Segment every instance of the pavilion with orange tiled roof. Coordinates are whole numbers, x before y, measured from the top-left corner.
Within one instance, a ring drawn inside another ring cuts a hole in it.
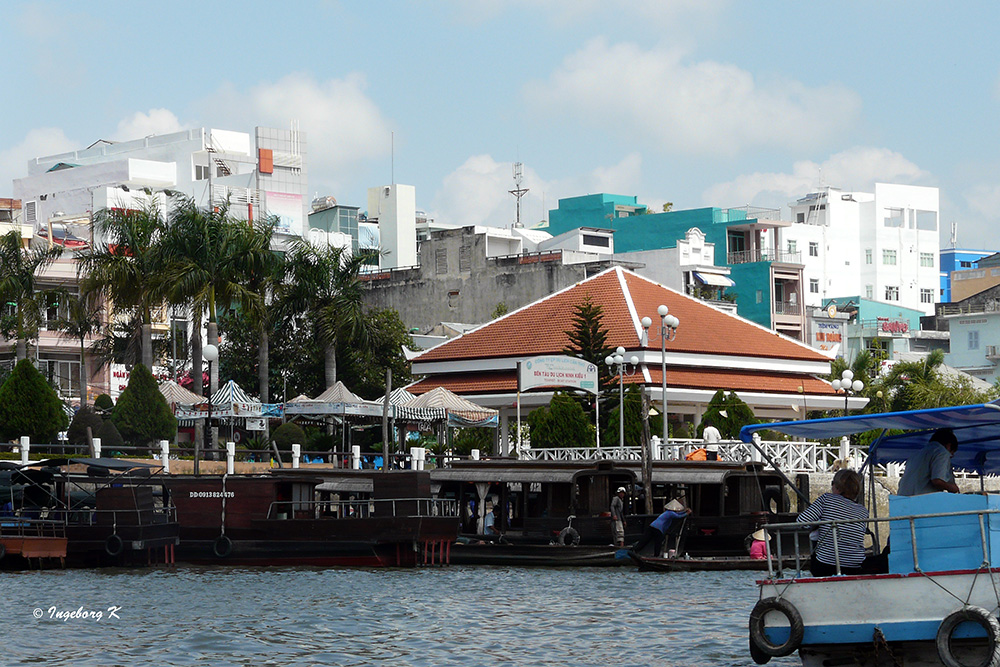
[[[588,298],[603,311],[602,327],[608,331],[607,344],[610,348],[625,347],[625,358],[639,357],[634,374],[624,376],[624,383],[645,385],[655,406],[663,404],[663,380],[658,308],[662,303],[680,322],[675,338],[666,343],[666,396],[668,413],[698,424],[711,397],[718,390],[734,391],[762,418],[799,419],[806,409],[835,409],[844,407],[844,400],[822,376],[829,375],[831,358],[819,350],[616,266],[416,355],[412,360],[413,375],[423,377],[406,388],[416,395],[440,386],[483,406],[500,410],[502,423],[515,414],[518,363],[536,356],[562,354],[568,343],[574,309]],[[520,394],[522,411],[548,404],[556,388]],[[654,323],[646,336],[641,318],[650,317]],[[851,407],[862,407],[867,399],[851,397]]]

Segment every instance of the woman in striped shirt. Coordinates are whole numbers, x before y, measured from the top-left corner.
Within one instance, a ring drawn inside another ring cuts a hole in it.
[[[819,541],[811,557],[810,568],[813,576],[819,577],[837,574],[836,565],[838,555],[841,574],[861,574],[861,565],[865,557],[864,539],[868,514],[867,508],[855,502],[861,490],[861,477],[856,471],[844,469],[837,472],[832,480],[832,492],[822,495],[797,517],[797,521],[807,523],[817,521],[856,519],[857,523],[837,524],[837,550],[835,556],[833,530],[831,525],[819,526]]]

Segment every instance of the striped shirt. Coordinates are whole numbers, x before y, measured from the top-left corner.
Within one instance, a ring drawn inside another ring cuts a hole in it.
[[[822,495],[796,518],[798,522],[806,522],[832,520],[862,520],[857,523],[839,524],[837,528],[837,546],[841,567],[858,567],[865,559],[864,538],[868,513],[865,507],[837,494],[827,493]],[[833,540],[833,526],[824,525],[819,528],[819,539],[816,549],[816,557],[818,561],[832,566],[836,564]]]

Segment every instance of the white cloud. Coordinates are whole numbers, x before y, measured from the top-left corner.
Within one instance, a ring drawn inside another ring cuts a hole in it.
[[[166,134],[176,132],[185,128],[173,113],[166,109],[152,109],[147,113],[137,112],[131,117],[120,121],[113,137],[115,141],[125,141],[143,138],[148,136]]]
[[[702,193],[705,204],[716,206],[733,206],[747,204],[774,206],[782,205],[792,198],[804,195],[822,185],[830,185],[847,190],[870,191],[876,182],[918,184],[928,179],[928,174],[898,153],[887,149],[867,147],[855,147],[832,155],[821,163],[806,160],[795,162],[790,173],[757,172],[740,176],[731,181],[714,185]]]
[[[512,162],[496,162],[490,155],[477,155],[469,158],[458,168],[443,179],[442,188],[435,196],[431,214],[437,221],[448,224],[510,227],[516,218],[516,199],[508,192],[513,189]],[[558,197],[576,196],[589,192],[629,192],[641,176],[642,157],[634,152],[615,165],[598,167],[588,173],[555,181],[546,181],[528,166],[523,167],[522,187],[529,189],[521,204],[521,222],[526,227],[531,227],[547,217],[547,209],[556,208]]]
[[[0,195],[10,197],[13,179],[27,177],[27,163],[36,157],[61,153],[79,148],[77,142],[71,141],[60,128],[38,128],[29,131],[21,143],[0,151],[0,193],[8,192]]]
[[[255,126],[289,127],[293,120],[306,135],[310,183],[334,186],[351,175],[359,163],[374,160],[383,160],[390,153],[391,137],[390,123],[377,106],[365,93],[366,81],[361,74],[351,74],[341,79],[316,80],[309,75],[292,73],[275,82],[264,82],[244,92],[227,85],[201,103],[209,116],[225,124],[218,127],[228,129],[251,128]]]
[[[971,211],[990,220],[995,220],[1000,209],[1000,184],[980,184],[970,188],[963,193],[965,199],[968,206]]]
[[[588,126],[617,128],[626,140],[639,144],[652,144],[668,152],[730,154],[754,147],[777,147],[801,149],[821,145],[854,123],[861,106],[859,95],[839,84],[811,87],[791,79],[762,82],[738,66],[710,61],[690,62],[682,49],[664,47],[645,50],[632,43],[609,44],[599,37],[568,57],[547,81],[534,81],[525,87],[525,97],[535,108],[559,118],[574,117]]]

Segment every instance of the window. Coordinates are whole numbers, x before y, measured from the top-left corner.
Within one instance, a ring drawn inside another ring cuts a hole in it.
[[[195,165],[195,180],[207,180],[210,175],[208,166],[200,165]]]
[[[819,279],[809,279],[809,289],[810,293],[819,294]]]
[[[586,245],[609,248],[610,246],[610,239],[605,236],[592,235],[588,234],[582,234],[582,243]]]
[[[797,252],[797,240],[787,240],[787,250],[789,253],[793,253]]]
[[[896,265],[897,261],[897,254],[896,250],[884,249],[882,254],[883,256],[883,265]]]
[[[867,284],[865,288],[866,296],[867,299],[873,299],[874,297],[874,289],[873,285],[869,284]]]
[[[762,290],[756,290],[756,292],[755,299],[757,304],[758,304],[762,303],[763,299],[763,294]]]
[[[959,266],[960,264],[960,268],[972,268],[972,262],[970,261],[960,261]]]
[[[934,290],[922,288],[920,291],[920,297],[921,303],[925,303],[928,304],[933,303],[934,297]]]
[[[805,221],[805,213],[803,212],[798,212],[796,215],[796,222],[799,223],[804,223]]]
[[[899,286],[886,286],[885,291],[885,301],[899,301]]]
[[[930,211],[916,210],[916,227],[918,230],[933,231],[937,231],[938,227],[938,214],[934,211]]]
[[[884,227],[899,228],[904,227],[904,209],[899,209],[887,208],[885,217],[884,218]]]
[[[467,272],[471,271],[471,248],[466,245],[460,246],[459,259],[459,270],[462,272]]]
[[[934,257],[933,253],[926,253],[920,252],[920,267],[934,267]]]
[[[809,242],[809,256],[818,257],[818,242]]]
[[[968,333],[968,350],[979,350],[979,334],[978,330],[970,330]]]
[[[435,250],[435,273],[439,275],[448,273],[447,250],[444,248],[439,248]]]
[[[865,262],[867,265],[871,265],[873,261],[873,252],[870,248],[865,250]]]

